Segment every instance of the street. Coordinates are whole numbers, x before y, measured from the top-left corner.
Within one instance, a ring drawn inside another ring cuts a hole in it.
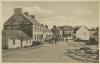
[[[67,63],[65,62],[69,63],[76,62],[76,63],[80,63],[82,61],[78,61],[69,57],[66,55],[64,55],[64,54],[68,48],[72,48],[68,45],[72,43],[64,42],[59,42],[56,44],[45,44],[34,47],[32,47],[21,49],[11,50],[7,51],[3,51],[3,56],[2,54],[3,62],[58,62]]]

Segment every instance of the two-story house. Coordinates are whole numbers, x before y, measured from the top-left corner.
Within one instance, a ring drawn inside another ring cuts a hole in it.
[[[81,26],[81,28],[76,31],[76,40],[77,38],[83,41],[88,41],[90,38],[90,32],[86,26]]]
[[[58,41],[62,40],[62,30],[58,27],[55,25],[51,28],[52,33],[53,31],[53,36],[55,36],[55,39]]]
[[[3,28],[4,26],[2,33],[2,42],[3,48],[18,48],[22,47],[31,46],[32,44],[32,42],[37,41],[41,42],[43,37],[43,34],[45,30],[45,25],[44,27],[42,23],[41,25],[36,19],[34,15],[29,15],[28,12],[24,12],[23,13],[22,8],[18,8],[14,9],[14,14],[5,22]],[[46,31],[49,32],[49,31],[50,30]]]

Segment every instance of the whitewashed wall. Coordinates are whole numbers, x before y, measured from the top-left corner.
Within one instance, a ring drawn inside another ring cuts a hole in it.
[[[8,41],[8,47],[9,49],[14,48],[21,48],[21,41],[19,40],[15,40],[15,44],[13,46],[13,41],[14,40],[10,39]],[[22,40],[22,47],[29,46],[33,45],[32,44],[32,40],[30,41],[29,39],[28,41],[24,40],[23,42]]]
[[[27,46],[31,46],[32,45],[32,41],[28,40],[26,41],[25,39],[23,42],[23,47]]]
[[[13,45],[13,40],[12,39],[8,39],[8,46],[9,50],[11,48],[17,48],[21,47],[21,45],[20,40],[15,40],[15,45]]]
[[[83,27],[79,29],[76,33],[76,38],[80,38],[82,40],[89,40],[90,36],[90,32],[85,28]]]

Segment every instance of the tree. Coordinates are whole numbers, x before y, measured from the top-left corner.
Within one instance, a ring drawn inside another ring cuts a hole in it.
[[[51,30],[53,32],[54,32],[58,29],[57,28],[55,24]]]
[[[49,28],[47,27],[49,26],[45,25],[46,28]]]
[[[89,30],[93,31],[97,30],[93,27]]]
[[[100,26],[96,27],[96,31],[99,31],[99,27]]]
[[[80,26],[75,26],[74,29],[74,34],[76,34],[76,31],[82,27]]]

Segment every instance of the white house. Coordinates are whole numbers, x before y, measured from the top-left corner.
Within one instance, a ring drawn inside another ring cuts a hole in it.
[[[76,38],[78,38],[82,40],[89,40],[90,36],[90,32],[89,31],[85,26],[81,26],[81,28],[80,29],[76,31]]]
[[[14,48],[20,48],[24,47],[31,46],[34,44],[32,43],[37,41],[38,42],[42,42],[43,36],[43,35],[47,35],[45,36],[50,35],[51,37],[52,34],[48,28],[45,28],[47,27],[37,21],[34,15],[29,15],[28,12],[24,12],[23,13],[22,8],[17,8],[15,9],[14,10],[14,14],[4,23],[3,28],[4,26],[2,33],[2,47],[7,49]],[[45,32],[46,30],[46,34]]]

